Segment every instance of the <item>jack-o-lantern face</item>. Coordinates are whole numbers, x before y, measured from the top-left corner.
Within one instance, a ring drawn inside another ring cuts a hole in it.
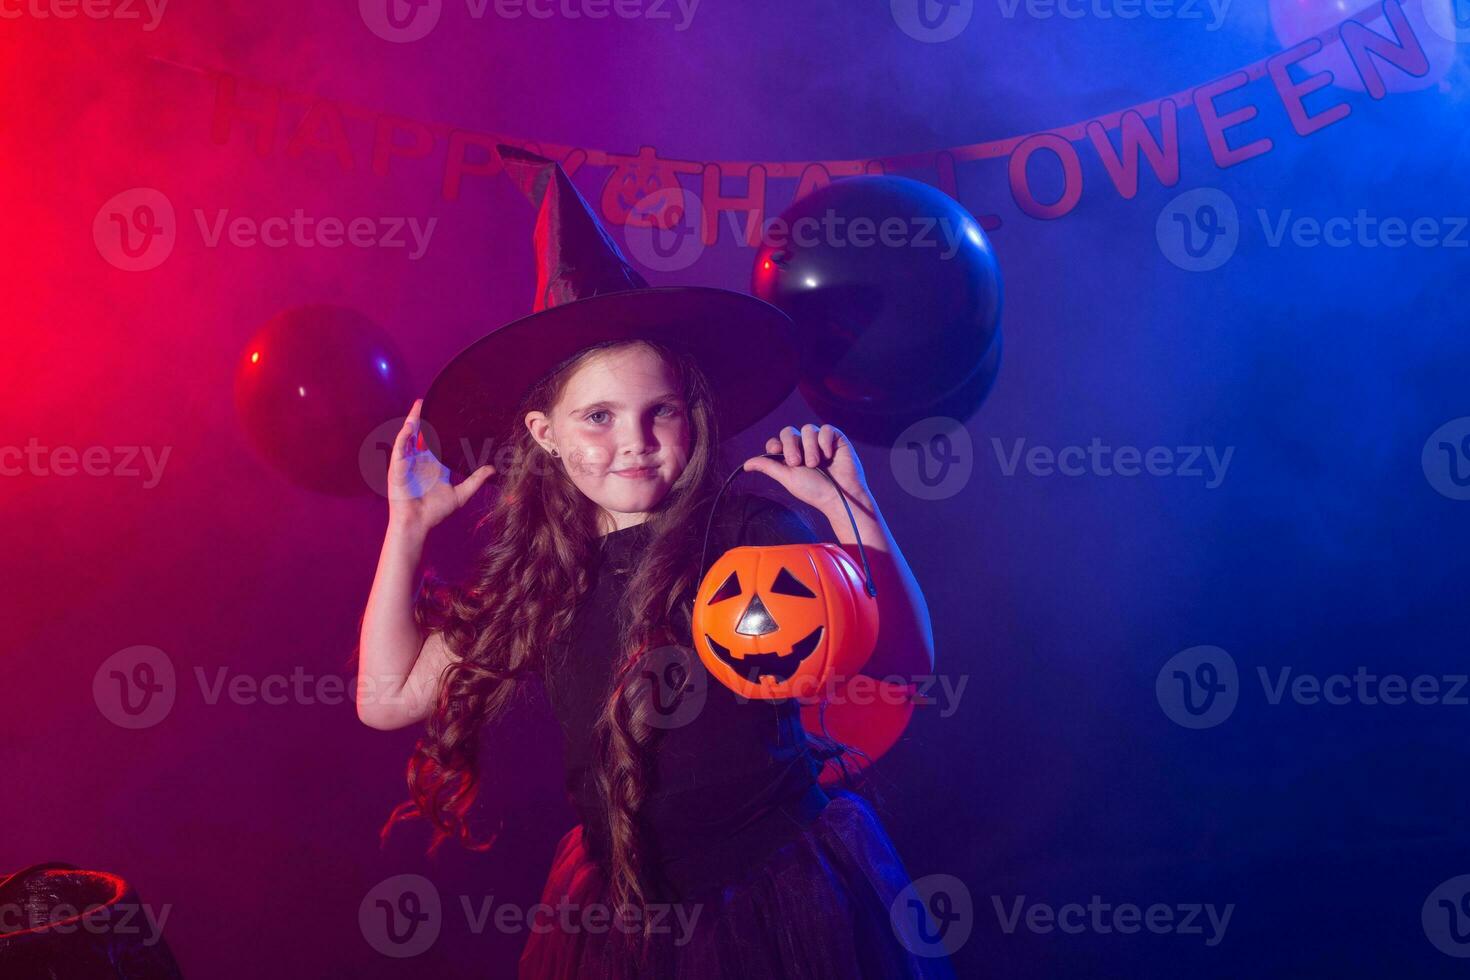
[[[819,692],[831,678],[856,673],[871,655],[877,635],[877,602],[866,594],[859,569],[838,545],[819,543],[739,547],[726,552],[709,570],[695,599],[692,631],[700,657],[715,678],[739,695],[760,699],[807,697]]]

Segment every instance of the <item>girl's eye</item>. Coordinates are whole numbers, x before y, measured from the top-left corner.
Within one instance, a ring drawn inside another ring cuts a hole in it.
[[[584,415],[584,420],[595,425],[599,425],[603,422],[598,418],[609,413],[605,410],[598,410]],[[663,412],[662,417],[672,417],[678,414],[678,407],[670,403],[661,403],[658,407],[659,411],[667,409],[667,412]]]

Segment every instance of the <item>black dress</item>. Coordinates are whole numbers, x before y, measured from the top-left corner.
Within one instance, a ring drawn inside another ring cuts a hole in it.
[[[660,732],[653,781],[643,816],[663,923],[655,935],[655,961],[643,976],[716,980],[722,977],[818,980],[876,977],[953,977],[947,959],[912,953],[890,923],[890,908],[910,880],[887,836],[863,797],[837,789],[823,790],[795,702],[743,701],[704,673],[702,703]],[[648,540],[647,524],[608,533],[591,573],[593,583],[567,635],[549,651],[543,683],[566,739],[567,792],[582,821],[560,840],[543,896],[546,905],[601,906],[607,845],[605,817],[594,779],[593,725],[609,693],[616,649],[616,616],[627,579]],[[629,974],[619,956],[614,912],[603,904],[600,918],[563,917],[551,931],[532,933],[519,962],[521,978],[619,978]],[[791,508],[756,494],[728,494],[711,535],[708,563],[733,546],[825,541]]]

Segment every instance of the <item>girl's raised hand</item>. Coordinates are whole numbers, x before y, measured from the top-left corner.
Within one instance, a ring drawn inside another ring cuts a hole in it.
[[[819,425],[810,423],[801,427],[787,426],[766,442],[765,452],[783,454],[784,460],[775,460],[760,456],[750,458],[743,465],[744,470],[764,473],[785,487],[793,496],[830,516],[842,513],[843,505],[830,481],[816,469],[824,468],[854,503],[868,503],[871,498],[860,462],[850,441],[841,430],[829,424]]]
[[[391,453],[387,485],[390,509],[390,522],[425,533],[464,505],[496,470],[490,464],[482,466],[456,486],[451,483],[449,468],[439,461],[427,447],[419,449],[421,398],[413,404],[395,440]]]

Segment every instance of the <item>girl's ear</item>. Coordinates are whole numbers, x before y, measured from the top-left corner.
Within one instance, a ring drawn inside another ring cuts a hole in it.
[[[541,411],[530,411],[525,417],[524,422],[533,439],[549,452],[553,444],[549,438],[551,426],[550,419]]]

